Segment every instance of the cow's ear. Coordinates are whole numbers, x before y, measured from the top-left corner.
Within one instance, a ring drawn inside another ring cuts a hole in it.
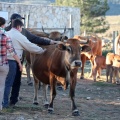
[[[61,50],[66,50],[66,46],[63,44],[57,44],[56,47]]]
[[[83,45],[81,51],[83,52],[87,52],[91,50],[91,48],[90,47],[85,45],[84,47]]]

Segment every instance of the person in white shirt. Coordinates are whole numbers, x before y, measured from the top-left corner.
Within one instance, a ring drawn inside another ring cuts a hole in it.
[[[12,29],[9,31],[5,33],[11,38],[11,39],[13,43],[13,45],[17,54],[20,60],[21,59],[22,59],[23,50],[29,51],[30,53],[34,53],[39,54],[43,53],[45,50],[38,46],[32,43],[21,33],[23,24],[21,20],[19,19],[15,19],[13,22]],[[4,92],[3,103],[2,103],[4,108],[8,107],[9,105],[9,95],[14,81],[17,69],[18,69],[17,63],[13,57],[8,53],[7,57],[8,59],[9,66],[9,70],[5,83],[5,88]]]

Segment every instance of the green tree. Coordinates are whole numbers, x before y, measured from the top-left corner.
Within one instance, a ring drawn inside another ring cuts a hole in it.
[[[80,20],[81,28],[81,32],[85,32],[84,31],[88,32],[99,33],[103,33],[110,28],[109,27],[107,20],[106,22],[105,14],[109,8],[107,1],[108,0],[56,0],[56,5],[65,6],[79,7],[81,11],[81,22]]]

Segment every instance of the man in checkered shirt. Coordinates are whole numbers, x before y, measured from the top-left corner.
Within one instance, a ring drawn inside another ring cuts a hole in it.
[[[4,26],[5,28],[5,19],[1,17],[0,18],[0,110],[2,110],[2,106],[3,96],[4,92],[5,82],[9,69],[9,67],[7,57],[7,51],[9,51],[13,57],[17,62],[19,66],[21,71],[22,71],[22,65],[20,60],[16,53],[14,48],[12,44],[12,42],[9,37],[8,38],[5,34]]]

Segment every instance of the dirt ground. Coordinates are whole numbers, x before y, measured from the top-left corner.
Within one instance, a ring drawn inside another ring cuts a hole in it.
[[[75,116],[77,117],[72,116],[71,107],[71,101],[69,97],[69,89],[65,90],[67,91],[61,90],[57,90],[57,95],[54,101],[54,113],[52,114],[48,114],[47,109],[43,107],[42,94],[42,90],[43,89],[39,90],[39,105],[37,106],[32,104],[33,100],[34,92],[33,86],[28,86],[26,80],[26,75],[25,71],[23,71],[21,88],[20,93],[20,99],[18,103],[17,103],[15,107],[11,107],[7,109],[3,109],[3,110],[0,114],[0,120],[120,120],[120,86],[118,85],[107,83],[105,81],[105,71],[102,73],[103,75],[101,79],[97,80],[97,82],[93,82],[93,80],[89,79],[88,79],[88,73],[90,69],[88,69],[88,71],[85,76],[87,79],[83,80],[80,80],[80,73],[78,73],[78,79],[75,96],[76,104],[80,113],[80,116]],[[48,97],[49,95],[49,90],[48,92]]]

